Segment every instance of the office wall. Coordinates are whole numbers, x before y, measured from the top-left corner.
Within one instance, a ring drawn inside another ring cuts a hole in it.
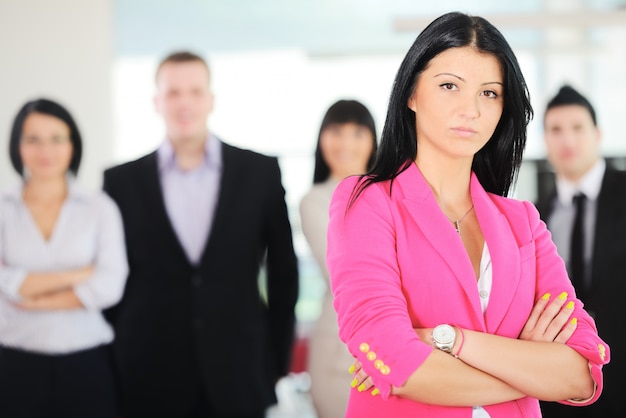
[[[0,187],[4,188],[17,180],[8,157],[8,141],[12,120],[19,108],[25,101],[42,96],[61,102],[75,117],[84,139],[84,154],[79,176],[81,182],[89,187],[101,187],[101,170],[110,164],[112,152],[111,68],[113,59],[113,25],[111,0],[1,0],[0,8]]]

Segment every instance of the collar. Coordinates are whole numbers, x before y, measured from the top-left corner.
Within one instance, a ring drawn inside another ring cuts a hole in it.
[[[208,133],[205,141],[204,152],[204,166],[210,168],[220,169],[222,165],[222,149],[220,140],[215,134]],[[166,138],[157,151],[158,168],[160,172],[172,170],[177,168],[175,156],[175,151],[170,141]]]
[[[561,177],[557,177],[556,184],[557,195],[560,203],[565,206],[572,206],[573,198],[577,193],[582,192],[590,200],[596,200],[601,189],[602,181],[606,168],[606,163],[604,159],[599,159],[597,163],[582,177],[578,183],[575,183]]]

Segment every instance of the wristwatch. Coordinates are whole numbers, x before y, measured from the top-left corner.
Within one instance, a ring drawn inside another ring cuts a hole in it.
[[[432,332],[432,337],[435,347],[447,353],[451,353],[455,343],[456,337],[456,332],[454,328],[450,325],[446,324],[442,324],[435,327]]]

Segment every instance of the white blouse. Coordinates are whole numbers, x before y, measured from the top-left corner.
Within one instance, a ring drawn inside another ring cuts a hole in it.
[[[100,311],[115,304],[121,299],[128,271],[122,222],[118,207],[104,192],[90,193],[79,187],[72,179],[68,178],[68,196],[64,202],[50,240],[45,240],[22,199],[23,186],[19,186],[0,195],[0,346],[10,347],[35,352],[52,354],[73,352],[111,342],[113,338],[113,331]],[[55,310],[25,310],[14,304],[20,300],[19,290],[28,273],[63,271],[82,268],[92,265],[95,273],[90,279],[73,287],[84,308],[79,309]]]
[[[483,315],[487,308],[492,287],[492,265],[489,250],[485,241],[481,258],[479,277],[477,284]],[[486,410],[480,406],[474,406],[473,411],[472,418],[489,418],[490,416]]]

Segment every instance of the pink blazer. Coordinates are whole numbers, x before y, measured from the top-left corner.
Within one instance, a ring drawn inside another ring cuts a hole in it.
[[[394,180],[390,190],[390,182],[378,183],[367,188],[351,207],[347,209],[357,177],[348,178],[337,187],[330,208],[327,260],[340,330],[340,337],[363,366],[381,392],[381,396],[371,396],[370,392],[352,391],[346,417],[389,417],[420,416],[471,417],[472,407],[447,407],[419,403],[390,395],[391,385],[401,386],[428,356],[433,349],[430,344],[419,340],[412,328],[433,327],[442,323],[456,324],[460,327],[514,338],[518,337],[537,299],[547,292],[555,296],[566,290],[575,304],[574,317],[578,318],[577,329],[567,344],[588,359],[597,387],[594,397],[583,405],[594,402],[602,390],[602,365],[609,361],[609,348],[598,336],[594,322],[584,310],[580,301],[574,298],[575,293],[549,232],[532,204],[487,193],[473,174],[471,181],[471,196],[492,260],[493,283],[488,306],[483,316],[472,265],[458,235],[438,206],[427,183],[418,168],[413,164]],[[484,406],[492,417],[541,417],[538,400],[528,397],[516,401]],[[365,342],[380,362],[369,361],[359,347]]]

